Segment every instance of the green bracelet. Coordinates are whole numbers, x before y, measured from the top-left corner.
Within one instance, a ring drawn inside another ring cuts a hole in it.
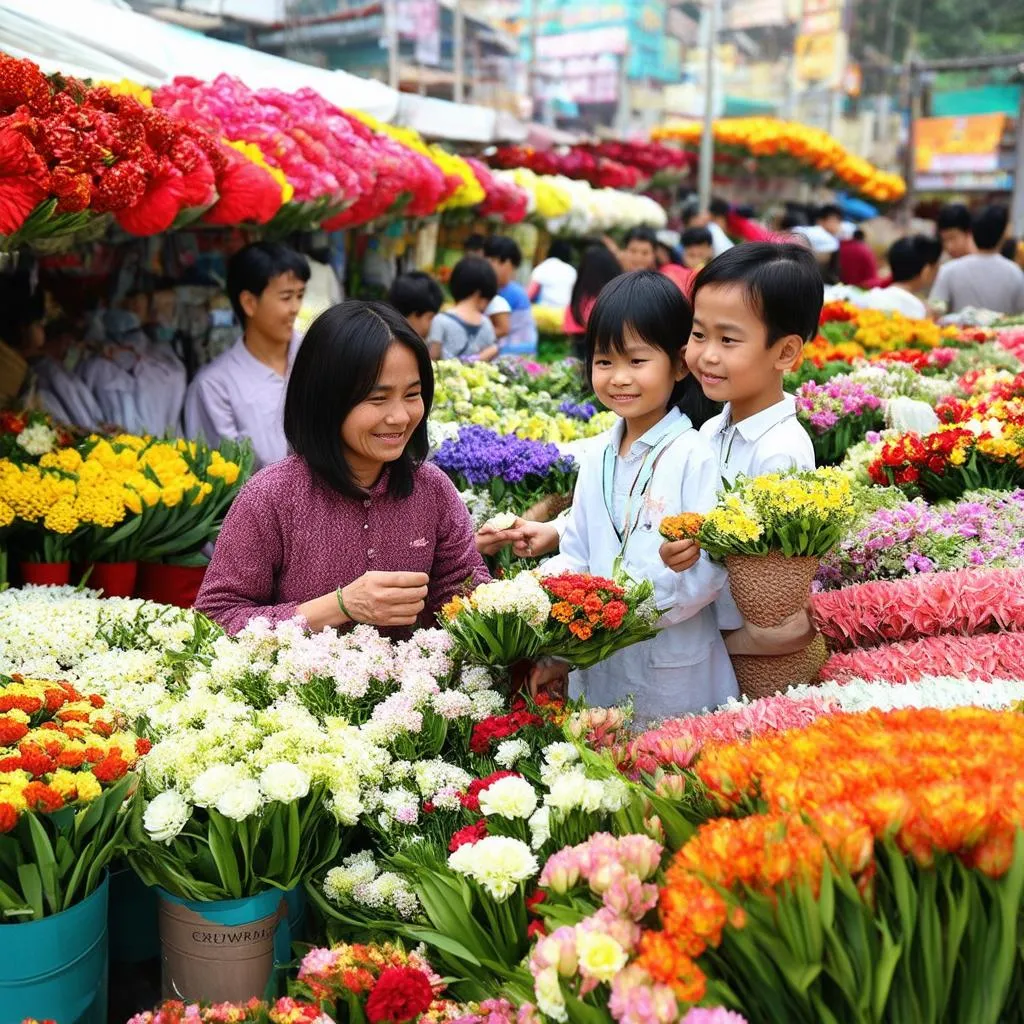
[[[343,615],[351,622],[358,625],[358,622],[348,611],[344,603],[342,591],[344,589],[340,587],[336,591],[336,597],[339,608]]]

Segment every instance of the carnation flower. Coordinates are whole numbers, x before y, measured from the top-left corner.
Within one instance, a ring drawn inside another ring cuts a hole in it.
[[[309,775],[298,766],[285,762],[275,762],[264,769],[260,776],[259,783],[263,792],[269,800],[290,803],[307,795],[310,789],[311,781]]]
[[[518,885],[534,876],[539,869],[538,861],[526,844],[519,840],[503,836],[488,836],[473,844],[462,846],[449,856],[448,864],[451,869],[472,879],[485,888],[497,902],[503,902],[515,892]]]
[[[381,1024],[386,1021],[395,1024],[416,1020],[428,1010],[434,998],[433,990],[427,977],[423,971],[407,966],[391,966],[382,970],[366,1003],[366,1015],[371,1024]]]
[[[498,779],[479,794],[480,811],[486,816],[494,815],[512,820],[529,818],[536,808],[538,801],[536,792],[531,784],[521,777],[513,775]]]
[[[577,929],[576,946],[580,973],[595,979],[599,982],[609,982],[625,965],[628,958],[625,949],[611,936],[598,931],[590,931],[582,932]]]
[[[259,810],[263,803],[263,794],[258,783],[254,780],[244,779],[234,784],[223,793],[216,803],[215,807],[218,812],[231,820],[240,821],[252,816]]]
[[[502,768],[511,769],[521,758],[528,757],[531,751],[530,745],[524,740],[519,738],[504,741],[498,744],[494,757],[495,762]]]
[[[191,816],[192,809],[181,794],[173,790],[168,790],[157,795],[147,806],[143,816],[143,825],[150,838],[156,842],[170,843],[184,828]]]
[[[235,765],[218,763],[210,766],[193,781],[191,788],[191,794],[193,803],[200,807],[214,806],[226,791],[241,780],[243,776],[239,768]]]

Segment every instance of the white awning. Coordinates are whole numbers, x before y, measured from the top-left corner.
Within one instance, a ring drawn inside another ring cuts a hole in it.
[[[489,143],[494,140],[497,115],[493,109],[467,104],[458,104],[444,100],[412,94],[403,93],[400,98],[397,122],[414,129],[429,138],[468,142]]]
[[[254,89],[276,87],[290,92],[307,86],[340,107],[363,111],[386,121],[393,121],[398,111],[399,94],[382,83],[348,74],[307,65],[202,35],[123,8],[120,4],[95,0],[0,0],[0,49],[34,60],[47,71],[60,70],[80,76],[104,78],[129,78],[146,85],[161,85],[182,74],[208,80],[223,72],[235,76]]]

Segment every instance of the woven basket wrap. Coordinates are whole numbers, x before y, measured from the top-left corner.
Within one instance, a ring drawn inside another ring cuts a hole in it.
[[[811,584],[818,570],[820,559],[807,556],[787,557],[776,551],[764,556],[744,555],[728,555],[726,559],[730,589],[737,606],[746,620],[762,628],[777,626],[804,606],[809,596]]]
[[[784,691],[790,686],[813,681],[827,659],[828,654],[823,636],[819,634],[811,644],[803,650],[792,654],[777,656],[758,656],[736,655],[731,658],[741,694],[752,700],[773,695]]]
[[[529,521],[540,522],[548,522],[552,520],[572,504],[572,496],[558,495],[548,495],[522,513],[522,518]]]

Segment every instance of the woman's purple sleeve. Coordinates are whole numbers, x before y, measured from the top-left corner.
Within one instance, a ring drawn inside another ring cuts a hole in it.
[[[238,633],[252,618],[263,617],[275,623],[294,618],[297,613],[298,602],[273,603],[275,580],[284,561],[284,544],[277,510],[257,482],[256,486],[248,485],[239,494],[228,513],[215,546],[214,553],[196,602],[197,609],[213,619],[230,634]]]

